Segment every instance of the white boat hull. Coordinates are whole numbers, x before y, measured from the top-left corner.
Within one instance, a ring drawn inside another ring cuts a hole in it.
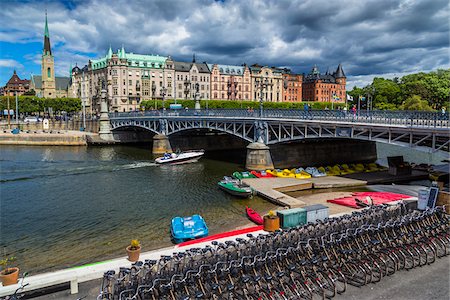
[[[155,160],[156,163],[161,164],[177,164],[190,163],[198,161],[204,154],[204,151],[191,151],[189,152],[181,152],[183,153],[173,155],[169,157],[160,157],[156,159]]]

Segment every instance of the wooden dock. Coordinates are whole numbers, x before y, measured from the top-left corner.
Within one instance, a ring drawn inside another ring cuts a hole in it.
[[[298,198],[296,198],[283,194],[287,192],[292,192],[316,188],[333,188],[342,187],[361,186],[366,185],[367,181],[331,176],[326,177],[312,178],[307,179],[285,178],[259,178],[243,179],[244,182],[252,187],[262,197],[278,205],[291,208],[302,207],[308,204]]]

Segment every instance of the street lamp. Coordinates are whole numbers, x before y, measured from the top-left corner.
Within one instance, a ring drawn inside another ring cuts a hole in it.
[[[156,89],[156,85],[154,81],[152,81],[152,88],[151,86],[152,93],[152,97],[155,101],[155,110],[157,110],[157,102],[155,96]]]
[[[266,87],[272,86],[272,82],[271,84],[266,76],[264,79],[256,80],[255,83],[255,88],[256,90],[260,90],[260,118],[264,117],[263,116],[263,91],[268,88]]]
[[[163,113],[165,109],[165,97],[167,90],[167,88],[163,86],[160,91],[162,97],[163,109]]]

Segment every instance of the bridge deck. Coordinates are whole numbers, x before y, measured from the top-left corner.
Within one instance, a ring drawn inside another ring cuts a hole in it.
[[[325,177],[305,179],[285,178],[263,178],[246,179],[242,180],[258,192],[258,195],[278,205],[285,206],[292,208],[305,206],[308,204],[300,199],[289,196],[283,193],[292,192],[315,188],[319,189],[326,188],[346,187],[366,185],[366,181],[340,177],[332,176]]]

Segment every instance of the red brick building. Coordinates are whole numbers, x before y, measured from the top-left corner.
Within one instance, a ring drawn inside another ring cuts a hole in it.
[[[14,72],[12,76],[7,83],[3,89],[3,95],[8,96],[6,95],[13,96],[17,93],[18,96],[22,95],[29,90],[29,85],[30,81],[25,79],[24,80],[20,79],[16,73],[15,69]]]
[[[282,101],[285,102],[301,102],[302,100],[302,89],[303,75],[297,74],[284,73],[283,76],[283,92]]]
[[[310,74],[307,75],[303,80],[303,93],[302,95],[303,101],[328,102],[345,102],[346,96],[346,77],[341,65],[340,63],[338,67],[334,73],[329,73],[328,70],[325,74],[321,74],[316,66],[314,66]]]

